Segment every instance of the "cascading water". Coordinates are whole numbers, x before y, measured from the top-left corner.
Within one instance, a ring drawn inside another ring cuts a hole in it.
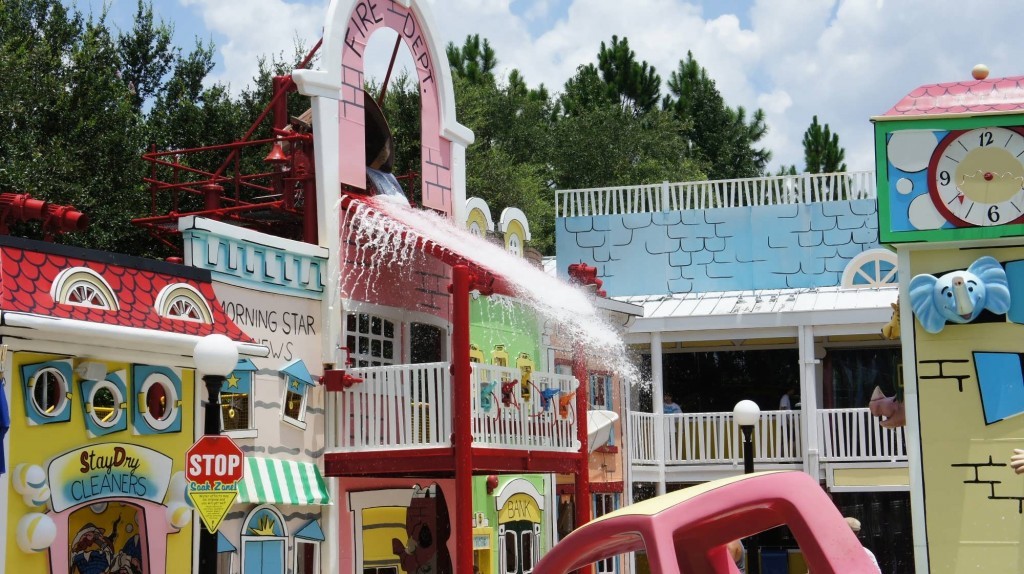
[[[422,255],[417,246],[428,241],[455,254],[471,254],[475,264],[496,275],[504,278],[518,301],[534,309],[552,324],[556,325],[567,341],[581,341],[589,356],[603,359],[607,366],[631,383],[637,380],[635,369],[628,359],[625,346],[618,334],[601,316],[592,302],[592,295],[547,274],[527,261],[455,225],[449,220],[429,211],[416,209],[379,195],[371,202],[353,200],[343,214],[344,244],[353,246],[350,250],[342,249],[342,254],[354,258],[347,267],[360,269],[358,282],[372,282],[384,266],[406,267],[411,260]],[[496,301],[503,304],[509,300],[497,296]]]

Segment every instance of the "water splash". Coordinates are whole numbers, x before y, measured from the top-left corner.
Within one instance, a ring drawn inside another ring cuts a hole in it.
[[[343,254],[347,243],[352,245],[361,269],[358,281],[372,281],[376,273],[376,266],[403,265],[421,254],[416,244],[426,240],[454,253],[472,257],[473,263],[505,279],[517,300],[534,309],[551,324],[556,325],[565,342],[582,341],[590,359],[599,361],[630,383],[637,381],[636,370],[629,360],[624,343],[616,330],[602,316],[592,302],[593,295],[547,274],[523,258],[512,254],[502,248],[455,225],[448,219],[429,211],[415,209],[377,196],[372,204],[361,201],[353,201],[344,216]],[[495,303],[504,304],[503,298],[494,297]]]

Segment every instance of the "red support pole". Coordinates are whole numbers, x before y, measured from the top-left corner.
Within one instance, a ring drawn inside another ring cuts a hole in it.
[[[471,384],[469,310],[471,274],[466,265],[457,265],[452,268],[452,362],[454,418],[453,445],[455,460],[455,531],[456,545],[454,571],[460,574],[469,574],[473,572],[472,519],[472,439],[470,423],[471,415]]]
[[[573,342],[572,363],[573,376],[578,380],[579,384],[576,395],[577,433],[581,447],[577,462],[577,471],[575,491],[575,520],[577,528],[590,521],[592,509],[589,473],[589,451],[587,422],[589,379],[584,348],[583,344],[578,340]]]

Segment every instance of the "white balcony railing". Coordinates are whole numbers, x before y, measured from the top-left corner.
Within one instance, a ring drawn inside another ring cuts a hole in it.
[[[871,415],[867,408],[855,408],[853,409],[831,409],[819,411],[819,421],[821,448],[821,460],[836,462],[859,461],[907,461],[906,441],[904,428],[888,429],[880,427],[878,418]]]
[[[656,429],[663,428],[665,443],[665,465],[736,463],[742,460],[741,433],[733,421],[731,412],[672,414],[631,413],[629,443],[632,463],[638,465],[657,465],[659,461],[655,440]],[[906,461],[904,429],[883,429],[866,408],[858,409],[827,409],[817,411],[821,462],[882,461]],[[802,432],[800,411],[763,411],[753,436],[755,461],[762,463],[802,463],[808,449]]]
[[[483,364],[473,364],[473,396],[472,401],[474,446],[514,448],[528,448],[532,450],[551,450],[578,451],[580,446],[576,435],[577,431],[574,395],[578,385],[575,377],[550,373],[532,372],[529,382],[523,384],[520,369]]]
[[[872,170],[824,174],[807,174],[738,179],[688,182],[669,182],[641,185],[569,190],[556,191],[556,217],[569,217],[625,214],[747,206],[814,203],[818,202],[876,198],[875,174]]]
[[[448,362],[351,369],[348,374],[364,380],[343,391],[328,393],[328,451],[341,452],[450,447],[453,429],[452,383]],[[520,369],[477,364],[473,364],[471,409],[474,446],[538,450],[579,451],[574,396],[577,386],[575,377],[534,371],[525,385]]]

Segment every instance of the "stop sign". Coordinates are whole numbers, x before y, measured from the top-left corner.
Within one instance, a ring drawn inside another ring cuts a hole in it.
[[[230,437],[205,435],[195,442],[186,453],[186,462],[185,475],[188,480],[197,483],[235,483],[243,478],[243,453]]]

